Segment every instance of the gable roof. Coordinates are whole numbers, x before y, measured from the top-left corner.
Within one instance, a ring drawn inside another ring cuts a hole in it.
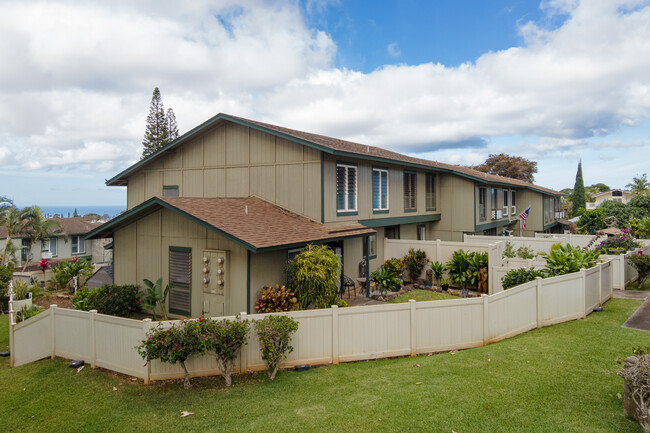
[[[228,121],[253,128],[330,154],[378,161],[386,163],[396,163],[416,167],[452,173],[484,183],[491,183],[525,188],[553,195],[564,195],[556,191],[516,179],[484,173],[471,168],[412,157],[377,147],[287,128],[230,115],[220,113],[186,133],[163,148],[126,169],[106,182],[107,186],[125,186],[128,177],[140,168],[158,159],[167,152],[180,146],[205,130]]]
[[[363,236],[377,233],[373,229],[357,224],[345,226],[326,226],[294,213],[256,197],[236,198],[197,198],[175,197],[154,197],[108,222],[89,233],[87,239],[112,236],[113,231],[164,207],[187,218],[235,242],[253,252],[283,248],[317,242]]]
[[[90,222],[86,221],[81,217],[71,217],[69,218],[48,218],[46,219],[58,222],[61,226],[66,235],[78,235],[85,234],[103,224],[99,222]],[[0,238],[7,238],[7,227],[0,227]],[[20,238],[25,235],[17,234],[11,237]]]

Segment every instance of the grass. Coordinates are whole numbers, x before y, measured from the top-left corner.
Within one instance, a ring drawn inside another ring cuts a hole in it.
[[[251,431],[286,432],[338,431],[369,432],[614,432],[621,433],[642,432],[637,423],[623,417],[622,380],[611,372],[618,368],[615,359],[629,355],[633,346],[649,344],[650,333],[620,327],[641,303],[637,300],[615,299],[607,303],[603,312],[590,315],[587,319],[547,327],[480,348],[428,356],[342,364],[302,372],[282,371],[272,383],[263,373],[235,376],[233,387],[226,389],[221,378],[194,378],[192,390],[184,390],[180,381],[157,383],[147,386],[124,377],[87,367],[79,373],[68,368],[65,359],[45,360],[11,369],[7,358],[0,358],[0,423],[2,431],[19,432],[137,431],[142,432],[247,432]],[[0,315],[0,351],[7,350],[7,319]],[[180,418],[182,410],[194,412],[192,416]]]
[[[459,299],[458,296],[451,295],[445,292],[436,292],[428,290],[418,289],[414,289],[387,302],[394,303],[405,303],[412,299],[416,301],[429,301],[451,299]]]

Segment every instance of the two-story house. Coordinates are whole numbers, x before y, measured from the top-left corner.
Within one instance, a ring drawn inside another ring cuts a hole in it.
[[[344,273],[356,278],[360,262],[367,257],[372,271],[383,262],[383,238],[462,240],[463,233],[486,233],[518,228],[518,215],[529,202],[532,209],[526,231],[551,229],[542,223],[544,197],[557,197],[559,193],[520,181],[486,174],[467,168],[411,157],[379,148],[281,127],[223,114],[219,114],[106,182],[110,186],[127,186],[127,212],[91,232],[89,238],[114,237],[114,280],[117,284],[138,283],[145,278],[154,280],[161,276],[174,285],[169,298],[169,313],[180,315],[216,315],[252,311],[257,291],[264,286],[285,281],[284,268],[289,257],[306,244],[312,242],[326,243],[342,256]]]

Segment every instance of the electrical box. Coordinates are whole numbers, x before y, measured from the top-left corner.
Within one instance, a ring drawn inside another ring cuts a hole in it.
[[[229,255],[227,251],[215,250],[204,250],[202,260],[203,315],[212,317],[223,316],[226,309],[229,273],[228,269],[229,261]]]

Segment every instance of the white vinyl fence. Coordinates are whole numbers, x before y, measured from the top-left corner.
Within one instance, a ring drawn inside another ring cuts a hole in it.
[[[644,247],[629,251],[625,254],[613,255],[601,255],[601,259],[610,259],[613,263],[613,289],[625,289],[625,287],[638,278],[638,274],[635,268],[631,264],[629,258],[634,255],[641,253],[644,254],[650,254],[650,246],[644,246]]]
[[[439,261],[444,264],[452,258],[454,252],[458,250],[463,250],[467,252],[479,252],[488,254],[488,266],[501,265],[504,244],[493,238],[496,242],[491,244],[483,242],[457,242],[436,240],[432,241],[402,240],[384,239],[384,260],[392,258],[400,258],[407,254],[411,248],[424,250],[431,262]],[[420,277],[422,279],[429,266],[425,266]],[[493,283],[488,280],[488,288]]]
[[[591,235],[557,235],[558,237],[530,237],[498,236],[474,235],[465,234],[464,237],[465,242],[478,243],[488,243],[503,242],[505,247],[505,242],[510,242],[515,250],[521,247],[527,247],[537,254],[542,252],[549,253],[553,244],[561,243],[563,245],[569,244],[573,246],[579,246],[584,248],[596,237]],[[591,245],[597,245],[596,241]],[[601,238],[606,238],[606,236]]]
[[[324,364],[444,351],[480,346],[547,325],[585,317],[594,307],[610,298],[612,291],[611,266],[609,262],[578,273],[535,281],[492,295],[476,298],[356,307],[323,309],[284,313],[300,323],[292,343],[295,349],[284,363],[285,367],[302,364]],[[165,364],[155,361],[146,365],[135,348],[155,323],[148,320],[138,321],[88,312],[60,309],[55,306],[20,324],[16,324],[12,300],[10,300],[10,338],[11,366],[18,366],[44,358],[58,356],[75,359],[82,359],[92,367],[102,367],[149,381],[183,377],[181,366]],[[238,363],[240,372],[264,369],[256,337],[251,335],[250,341],[243,349]],[[193,376],[219,374],[214,357],[207,355],[188,360],[188,369]],[[241,314],[242,318],[259,319],[265,316]],[[177,321],[163,322],[167,328]]]

